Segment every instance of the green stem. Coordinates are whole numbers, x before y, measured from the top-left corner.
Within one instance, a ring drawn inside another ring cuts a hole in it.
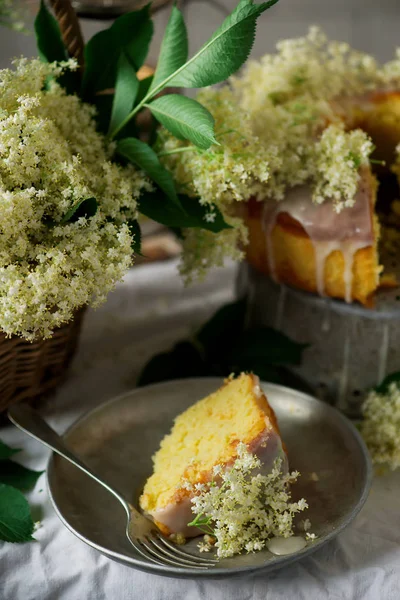
[[[197,57],[198,52],[194,57],[188,61],[178,69],[160,83],[154,88],[148,92],[146,96],[142,100],[127,116],[115,130],[111,133],[110,138],[113,139],[134,116],[143,108],[146,103],[150,100],[168,84],[170,80],[178,74],[189,64]]]
[[[227,130],[220,132],[218,134],[217,133],[215,137],[221,137],[221,136],[229,134],[235,132],[235,130],[233,129],[227,129]]]
[[[189,151],[194,151],[195,149],[191,146],[189,147],[185,147],[177,148],[173,150],[167,151],[162,151],[158,153],[158,157],[161,157]]]

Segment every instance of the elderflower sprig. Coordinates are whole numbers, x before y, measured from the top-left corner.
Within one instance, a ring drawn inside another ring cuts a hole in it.
[[[328,199],[332,200],[337,213],[344,208],[353,206],[360,177],[359,172],[360,167],[368,165],[370,155],[374,147],[372,142],[362,130],[356,130],[349,132],[344,132],[344,126],[332,125],[324,130],[315,147],[315,168],[317,176],[313,194],[313,201],[319,204]]]
[[[367,396],[362,408],[364,419],[361,425],[361,433],[366,443],[371,455],[374,464],[383,466],[394,470],[400,467],[400,387],[397,383],[393,382],[388,387],[386,391],[382,393],[375,391],[371,391]]]
[[[218,464],[214,469],[214,479],[208,484],[189,486],[195,494],[192,499],[192,511],[196,516],[190,524],[215,537],[215,546],[219,558],[230,557],[243,551],[251,552],[263,549],[267,540],[273,536],[290,537],[293,533],[293,521],[295,514],[305,510],[308,506],[304,497],[297,502],[291,502],[290,484],[294,483],[299,476],[298,472],[283,474],[281,470],[282,463],[281,459],[277,459],[271,472],[267,474],[260,472],[262,465],[260,460],[248,451],[245,444],[239,443],[237,448],[238,456],[230,469],[224,469]],[[200,551],[208,551],[207,542],[200,542]]]

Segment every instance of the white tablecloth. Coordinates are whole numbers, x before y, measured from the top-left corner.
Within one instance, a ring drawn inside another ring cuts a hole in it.
[[[61,524],[50,505],[43,474],[29,497],[35,520],[41,520],[41,525],[35,534],[37,541],[21,545],[0,543],[0,600],[7,600],[136,600],[251,600],[325,599],[400,600],[400,472],[376,479],[366,505],[354,522],[334,541],[313,556],[270,575],[261,575],[241,580],[199,581],[167,579],[139,572],[111,561],[81,542]],[[103,307],[87,314],[79,350],[67,381],[54,397],[48,399],[41,412],[60,433],[82,413],[102,402],[133,387],[138,373],[145,361],[157,351],[168,348],[172,342],[185,336],[207,318],[217,306],[231,300],[233,296],[234,267],[214,271],[205,283],[185,289],[178,278],[175,261],[161,265],[147,265],[133,269]],[[11,445],[23,448],[17,459],[28,467],[44,470],[50,452],[12,426],[0,429],[0,439]]]

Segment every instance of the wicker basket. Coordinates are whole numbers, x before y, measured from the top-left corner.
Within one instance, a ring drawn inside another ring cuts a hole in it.
[[[30,342],[16,336],[8,338],[0,331],[0,413],[12,404],[24,400],[33,402],[54,389],[63,379],[77,345],[85,307],[76,313],[74,319],[56,330],[52,338]]]

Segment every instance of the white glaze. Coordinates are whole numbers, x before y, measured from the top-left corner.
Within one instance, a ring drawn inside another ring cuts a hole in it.
[[[341,251],[345,262],[344,274],[345,296],[346,302],[351,302],[352,293],[353,271],[354,256],[359,249],[372,245],[374,239],[372,217],[372,189],[370,185],[370,178],[367,171],[361,171],[360,180],[353,207],[345,208],[339,213],[335,212],[330,201],[319,204],[312,203],[311,187],[304,185],[293,188],[287,192],[285,199],[275,204],[271,201],[264,203],[262,219],[262,225],[266,240],[266,247],[269,271],[272,278],[278,281],[272,241],[272,234],[280,214],[285,213],[289,215],[294,219],[304,228],[314,247],[316,266],[316,285],[318,293],[323,296],[325,292],[324,285],[324,272],[326,259],[335,250]]]
[[[267,549],[272,553],[279,556],[291,554],[299,551],[306,547],[307,543],[303,537],[297,536],[293,536],[288,538],[278,537],[271,538],[266,545]]]

